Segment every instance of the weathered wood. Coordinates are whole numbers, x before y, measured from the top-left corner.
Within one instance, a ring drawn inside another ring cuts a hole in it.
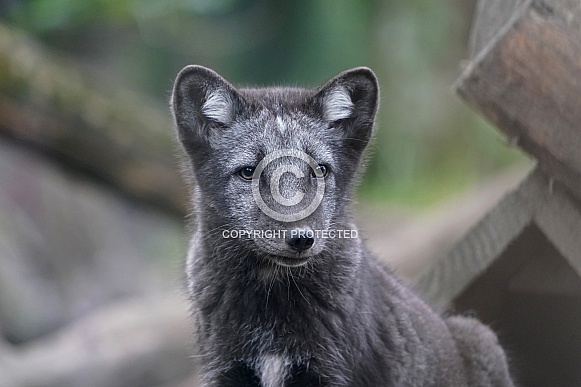
[[[446,256],[441,258],[420,277],[416,284],[418,291],[437,307],[443,310],[470,285],[472,281],[480,275],[492,265],[515,239],[530,225],[535,225],[549,238],[562,255],[581,278],[581,239],[579,235],[581,228],[581,210],[577,202],[568,195],[564,187],[552,181],[541,171],[536,169],[517,190],[507,196],[474,227]]]
[[[579,365],[581,354],[581,280],[577,270],[572,267],[571,262],[579,258],[579,254],[563,256],[560,252],[555,241],[538,226],[538,213],[534,221],[510,243],[506,250],[453,301],[453,308],[459,312],[474,311],[479,319],[493,326],[498,333],[501,341],[508,350],[518,381],[518,385],[534,387],[557,386],[581,386],[581,369]],[[554,211],[550,216],[557,219],[564,214]],[[551,203],[560,203],[559,199]],[[571,237],[571,232],[564,234]]]
[[[516,143],[540,161],[540,166],[549,175],[562,181],[577,197],[581,197],[581,110],[577,105],[581,95],[581,8],[578,1],[567,0],[525,1],[516,8],[516,13],[494,38],[468,66],[456,84],[457,91],[465,100],[483,114],[509,136],[511,142]]]
[[[492,41],[494,37],[503,27],[507,23],[514,13],[517,7],[524,0],[479,0],[477,3],[472,27],[469,39],[469,43],[470,57],[473,58],[488,44]]]
[[[472,58],[456,85],[459,94],[509,136],[511,143],[519,146],[539,160],[538,167],[517,190],[507,196],[491,211],[444,257],[424,273],[417,283],[417,289],[441,309],[451,309],[461,313],[471,311],[497,331],[501,342],[508,350],[519,384],[538,387],[552,385],[580,385],[581,373],[579,366],[581,328],[581,206],[581,110],[576,105],[581,96],[581,6],[578,0],[479,0],[471,38]]]
[[[522,188],[502,198],[499,204],[493,209],[457,244],[451,250],[447,255],[438,259],[434,265],[424,272],[415,285],[416,289],[422,294],[436,307],[442,310],[450,306],[450,302],[466,288],[474,278],[483,272],[501,253],[508,245],[531,221],[535,204],[523,199]]]
[[[17,139],[51,155],[72,169],[77,169],[113,186],[131,197],[154,204],[174,213],[183,214],[186,210],[186,200],[185,189],[176,167],[175,152],[171,122],[167,109],[161,110],[133,94],[122,90],[105,94],[96,90],[84,76],[71,65],[54,57],[33,41],[15,31],[0,25],[0,133]]]
[[[527,163],[514,166],[497,175],[492,176],[476,185],[460,195],[456,195],[429,212],[422,212],[421,214],[395,213],[391,210],[379,209],[372,206],[359,204],[355,207],[359,220],[361,234],[367,241],[367,246],[401,278],[409,283],[414,283],[423,272],[432,264],[434,259],[445,253],[462,238],[468,228],[472,227],[508,192],[512,189],[529,174],[533,165]],[[411,239],[415,243],[408,243]]]
[[[503,344],[508,350],[520,385],[535,387],[574,385],[581,385],[581,370],[578,363],[581,358],[581,261],[581,204],[570,196],[563,185],[546,177],[541,171],[537,171],[511,197],[521,200],[506,207],[498,206],[507,213],[498,212],[483,222],[468,235],[439,266],[439,274],[445,272],[453,288],[464,279],[463,269],[472,262],[481,269],[478,273],[472,275],[455,294],[439,294],[449,299],[438,301],[459,312],[473,311],[482,320],[496,329]],[[469,241],[488,241],[490,245],[496,245],[496,241],[505,241],[505,232],[509,234],[509,243],[502,243],[501,251],[478,251],[479,244],[470,244]],[[516,227],[505,227],[508,221],[523,214],[528,214],[528,218]],[[462,245],[466,247],[464,256],[458,255],[458,248]],[[450,283],[442,279],[439,286],[449,287]],[[558,359],[543,366],[548,359]]]

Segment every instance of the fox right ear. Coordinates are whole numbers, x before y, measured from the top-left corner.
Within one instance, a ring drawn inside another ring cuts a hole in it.
[[[228,127],[233,122],[241,110],[243,99],[231,84],[211,69],[196,65],[191,65],[184,68],[178,75],[175,82],[172,95],[172,107],[174,119],[178,130],[178,137],[187,150],[192,150],[195,146],[206,142],[212,130]]]
[[[322,118],[333,127],[341,132],[347,145],[358,153],[362,152],[367,145],[373,133],[374,122],[379,100],[379,88],[377,78],[371,69],[363,67],[358,67],[341,73],[320,87],[314,98],[314,105],[318,107],[318,111]]]

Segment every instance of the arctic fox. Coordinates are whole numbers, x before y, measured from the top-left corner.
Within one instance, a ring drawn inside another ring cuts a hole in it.
[[[211,69],[193,65],[181,70],[173,87],[172,106],[178,136],[187,156],[187,179],[191,185],[194,227],[187,259],[188,288],[197,327],[201,378],[205,386],[278,386],[422,386],[513,386],[505,355],[493,332],[475,319],[463,317],[441,318],[376,260],[365,247],[349,209],[352,193],[361,173],[364,151],[372,136],[379,95],[378,80],[369,68],[357,68],[341,73],[318,88],[236,88]]]

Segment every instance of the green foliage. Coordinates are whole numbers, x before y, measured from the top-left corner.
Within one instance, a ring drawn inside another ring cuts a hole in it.
[[[459,101],[449,87],[459,74],[458,63],[466,54],[467,35],[474,1],[456,0],[435,1],[377,0],[167,0],[31,0],[18,3],[7,10],[3,21],[27,30],[50,45],[85,64],[105,86],[133,88],[165,105],[173,77],[186,64],[197,63],[212,67],[235,83],[264,85],[269,84],[316,85],[338,72],[351,67],[364,65],[375,69],[382,85],[382,101],[379,117],[379,128],[371,155],[370,164],[360,192],[362,199],[383,201],[398,201],[421,206],[433,203],[520,158],[520,153],[503,146],[501,137]]]
[[[121,22],[128,20],[130,13],[130,2],[126,1],[106,0],[30,0],[32,1],[23,2],[9,10],[9,19],[17,24],[22,28],[30,31],[34,33],[42,33],[57,30],[61,30],[86,24],[90,24],[98,20],[115,20]]]

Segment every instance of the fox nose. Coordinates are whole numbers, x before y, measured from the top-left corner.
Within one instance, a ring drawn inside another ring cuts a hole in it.
[[[300,253],[312,247],[314,243],[314,232],[310,229],[295,229],[290,231],[290,235],[286,237],[286,242],[290,247],[291,249],[296,251]]]

